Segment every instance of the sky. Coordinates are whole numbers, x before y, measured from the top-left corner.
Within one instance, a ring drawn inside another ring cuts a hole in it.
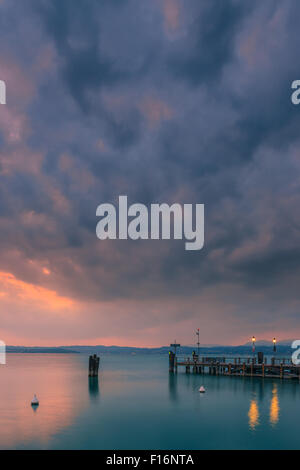
[[[300,170],[300,108],[291,103],[291,83],[300,77],[300,4],[295,0],[238,1],[202,0],[84,0],[0,0],[0,79],[7,83],[7,105],[0,105],[0,338],[8,344],[29,345],[113,344],[132,346],[157,346],[170,344],[176,338],[182,345],[196,342],[196,329],[200,327],[200,343],[205,344],[242,344],[254,335],[259,339],[300,339],[300,246],[299,242]],[[205,242],[202,251],[185,251],[183,240],[99,240],[96,236],[96,207],[102,203],[117,204],[119,195],[127,195],[129,203],[205,204]]]

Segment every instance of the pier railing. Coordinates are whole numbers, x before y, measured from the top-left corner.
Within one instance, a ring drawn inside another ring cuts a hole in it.
[[[176,357],[177,362],[190,362],[192,365],[194,362],[215,363],[227,363],[240,364],[244,362],[248,364],[252,363],[256,364],[261,363],[256,356],[203,356],[200,355],[198,359],[197,355],[195,358],[191,355],[177,354]],[[271,356],[267,355],[269,356],[264,356],[263,361],[266,364],[271,364],[278,365],[282,364],[284,365],[289,364],[293,364],[291,358],[292,357],[283,357]]]

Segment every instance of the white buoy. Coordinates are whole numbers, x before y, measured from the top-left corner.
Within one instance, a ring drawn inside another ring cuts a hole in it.
[[[200,394],[201,393],[205,393],[206,391],[204,387],[205,386],[201,386],[199,389]]]
[[[32,407],[33,406],[37,406],[39,405],[39,401],[35,394],[34,395],[34,396],[31,402]]]

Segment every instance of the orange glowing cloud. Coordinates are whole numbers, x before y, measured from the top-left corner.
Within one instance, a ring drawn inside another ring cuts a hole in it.
[[[9,296],[20,299],[38,303],[41,308],[49,308],[53,310],[69,309],[74,306],[73,300],[69,298],[60,296],[55,291],[47,289],[43,287],[22,281],[10,273],[4,272],[0,272],[0,290],[3,298]]]

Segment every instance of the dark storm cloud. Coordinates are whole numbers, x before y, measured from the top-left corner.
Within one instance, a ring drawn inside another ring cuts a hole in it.
[[[128,81],[133,88],[136,82],[148,73],[152,66],[151,59],[156,50],[154,45],[147,43],[141,60],[133,60],[136,50],[134,35],[142,32],[142,26],[132,19],[133,8],[139,12],[140,8],[137,3],[130,8],[126,8],[128,1],[110,3],[105,1],[99,2],[92,0],[87,1],[85,5],[67,0],[62,3],[58,1],[37,3],[36,7],[50,36],[54,40],[61,62],[61,71],[62,77],[72,97],[86,114],[96,115],[107,133],[112,143],[122,149],[135,143],[139,136],[141,116],[134,107],[130,106],[118,111],[117,115],[111,112],[99,96],[102,89],[114,90]],[[106,45],[102,47],[102,38],[109,28],[108,49],[116,45],[117,51],[117,57],[106,51]],[[128,28],[131,28],[133,42],[128,44],[130,59],[127,58],[128,52],[122,44],[122,34],[128,35]],[[120,14],[124,19],[120,26],[116,23],[116,18]],[[115,32],[110,30],[111,21],[115,24]]]
[[[62,2],[54,0],[55,1],[38,3],[37,8],[40,12],[44,20],[46,28],[51,36],[53,37],[63,63],[63,75],[66,82],[72,95],[80,104],[85,111],[87,104],[85,95],[89,90],[99,87],[104,84],[113,84],[116,80],[121,78],[109,59],[104,57],[101,58],[98,53],[99,29],[97,21],[97,2],[88,0],[84,6],[79,2],[75,3],[69,0]]]
[[[214,308],[214,301],[224,301],[233,315],[249,316],[251,302],[265,311],[266,323],[270,318],[274,295],[281,293],[281,302],[293,317],[296,306],[288,308],[288,299],[298,303],[298,290],[294,287],[299,276],[299,226],[296,215],[299,204],[299,110],[290,103],[290,83],[300,75],[298,22],[300,7],[294,2],[189,1],[127,2],[51,0],[31,0],[19,14],[13,2],[1,4],[2,15],[14,29],[13,37],[6,25],[1,34],[2,71],[7,69],[8,83],[14,85],[16,73],[10,73],[13,62],[20,65],[18,88],[21,96],[7,112],[6,125],[1,121],[1,174],[0,199],[2,268],[27,281],[40,284],[73,298],[91,302],[123,299],[137,301],[178,299],[178,316],[194,317],[193,305],[185,311],[184,303],[190,298],[202,298]],[[102,202],[116,202],[119,194],[127,194],[130,202],[205,203],[206,240],[204,250],[188,254],[182,242],[124,241],[99,242],[95,237],[96,207]],[[44,277],[29,260],[47,265],[53,276]],[[23,76],[34,85],[29,94],[22,86]],[[18,127],[10,138],[7,131],[13,125]],[[234,306],[226,288],[237,298]],[[21,22],[24,14],[32,28]],[[266,287],[264,298],[259,297]]]
[[[191,1],[193,13],[191,22],[189,26],[185,40],[174,49],[170,59],[170,66],[174,74],[178,76],[186,79],[193,85],[199,85],[203,83],[209,84],[215,86],[217,80],[221,79],[221,74],[225,65],[233,59],[234,45],[237,32],[242,26],[246,15],[250,14],[256,2],[238,2],[234,0],[230,0],[226,2],[221,2],[218,0],[206,0],[203,2]]]

